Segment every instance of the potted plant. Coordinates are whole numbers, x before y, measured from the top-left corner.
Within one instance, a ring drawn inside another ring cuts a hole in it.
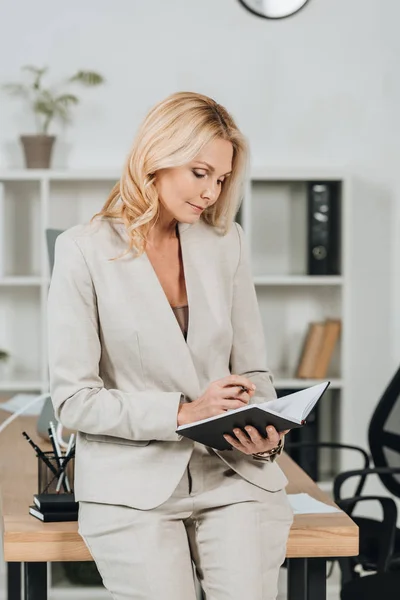
[[[55,136],[48,133],[52,121],[58,119],[65,123],[69,123],[71,119],[71,108],[80,101],[75,94],[68,92],[65,88],[76,85],[95,86],[102,84],[105,79],[99,74],[92,71],[79,71],[55,87],[44,87],[42,80],[48,69],[47,67],[40,68],[30,65],[21,67],[23,71],[28,73],[29,79],[26,83],[13,83],[3,84],[2,89],[13,96],[20,97],[27,103],[34,114],[36,122],[37,133],[33,135],[21,135],[20,139],[23,146],[26,164],[27,168],[49,168]]]

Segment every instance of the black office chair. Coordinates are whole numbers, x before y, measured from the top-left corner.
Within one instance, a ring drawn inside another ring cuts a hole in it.
[[[338,558],[342,572],[343,593],[348,582],[361,580],[356,567],[361,566],[364,571],[373,571],[384,577],[390,572],[398,571],[400,578],[400,529],[396,528],[397,518],[397,505],[391,497],[362,495],[366,478],[373,474],[377,475],[387,490],[394,496],[400,498],[400,367],[385,390],[371,418],[368,433],[370,452],[374,467],[369,467],[370,457],[362,448],[334,443],[317,442],[285,444],[289,449],[303,447],[350,449],[362,454],[365,466],[361,469],[341,473],[334,480],[333,496],[336,503],[349,514],[359,527],[360,539],[360,548],[358,557]],[[354,509],[359,503],[372,500],[378,502],[384,512],[382,521],[370,518],[353,516]],[[341,491],[344,482],[353,477],[359,478],[355,494],[350,498],[342,498]],[[350,597],[345,595],[342,599]],[[352,597],[365,597],[360,595]],[[373,576],[368,575],[368,580]]]
[[[376,598],[382,598],[385,600],[398,600],[399,596],[400,580],[400,573],[393,573],[369,575],[350,582],[343,587],[340,596],[341,600],[376,600]]]

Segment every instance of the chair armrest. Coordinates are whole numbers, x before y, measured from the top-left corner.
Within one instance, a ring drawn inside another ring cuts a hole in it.
[[[379,537],[378,544],[378,553],[377,568],[378,572],[383,572],[387,571],[394,549],[397,521],[397,506],[392,498],[377,496],[357,496],[341,500],[337,503],[339,507],[350,515],[356,504],[365,501],[376,501],[380,503],[383,510],[382,533]]]
[[[285,449],[305,447],[330,448],[342,450],[351,450],[359,452],[362,456],[364,460],[363,470],[368,469],[370,464],[370,458],[366,451],[362,448],[357,446],[332,442],[290,442],[286,441],[285,445]],[[366,476],[361,476],[360,481],[355,491],[355,496],[360,496],[366,480]],[[336,503],[340,497],[335,494],[335,488],[334,491],[334,497]]]
[[[368,475],[375,474],[391,474],[400,473],[400,467],[379,467],[377,468],[368,468],[364,469],[354,470],[345,471],[336,476],[334,480],[333,493],[336,504],[340,499],[340,493],[341,487],[346,480],[352,477],[361,477],[365,481]],[[358,496],[359,494],[355,494]]]

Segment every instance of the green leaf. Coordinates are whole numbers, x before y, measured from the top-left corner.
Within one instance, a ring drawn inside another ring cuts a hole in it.
[[[96,72],[90,71],[83,71],[79,71],[73,76],[68,80],[71,82],[78,82],[88,86],[93,86],[98,85],[104,82],[103,76]]]
[[[53,93],[50,90],[46,89],[42,89],[41,91],[40,89],[39,96],[37,96],[47,102],[53,103],[55,101],[55,97]]]
[[[46,116],[53,116],[55,111],[54,104],[43,99],[39,99],[34,102],[33,107],[34,112],[37,113],[42,114]]]
[[[31,73],[35,76],[34,79],[32,86],[35,90],[39,90],[40,88],[40,84],[42,76],[46,73],[48,69],[47,67],[39,68],[36,67],[31,65],[26,65],[22,67],[22,69]]]
[[[54,101],[55,101],[56,104],[60,104],[63,106],[68,107],[73,104],[78,104],[79,100],[75,95],[71,94],[63,94],[63,95],[56,97]]]
[[[23,84],[14,83],[10,83],[8,84],[4,84],[1,86],[1,90],[2,89],[11,95],[15,96],[19,96],[28,97],[29,93],[29,89]]]

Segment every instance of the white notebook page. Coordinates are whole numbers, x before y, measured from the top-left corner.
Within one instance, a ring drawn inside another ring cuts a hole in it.
[[[267,411],[272,409],[276,413],[287,418],[293,418],[300,422],[307,416],[312,409],[326,387],[327,383],[325,382],[311,387],[262,404],[262,405]]]

